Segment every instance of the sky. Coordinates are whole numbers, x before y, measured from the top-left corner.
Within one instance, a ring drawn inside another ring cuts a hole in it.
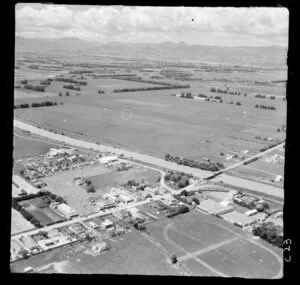
[[[108,6],[59,5],[30,4],[16,4],[16,35],[31,38],[50,38],[75,37],[80,39],[102,43],[114,41],[129,43],[158,43],[168,41],[178,43],[226,46],[266,46],[271,45],[288,46],[288,27],[289,13],[286,8],[227,8],[223,7],[217,8],[186,7]]]

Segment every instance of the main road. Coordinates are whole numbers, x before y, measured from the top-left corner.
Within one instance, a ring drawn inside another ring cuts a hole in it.
[[[58,134],[39,128],[16,119],[14,119],[14,127],[27,131],[40,136],[71,145],[71,146],[88,149],[91,149],[102,152],[108,152],[122,154],[126,157],[132,158],[136,160],[165,168],[171,170],[189,173],[201,179],[211,179],[218,175],[222,174],[220,178],[221,178],[223,182],[239,187],[247,188],[254,191],[260,192],[279,197],[283,197],[283,189],[257,182],[254,182],[249,180],[231,176],[224,174],[225,171],[231,170],[242,165],[246,162],[256,158],[258,159],[267,154],[277,149],[281,148],[284,144],[284,142],[263,152],[257,154],[240,162],[230,166],[220,171],[215,173],[177,164],[173,162],[165,161],[164,159],[134,152],[109,146],[102,145],[81,140]],[[194,184],[189,188],[193,188]]]

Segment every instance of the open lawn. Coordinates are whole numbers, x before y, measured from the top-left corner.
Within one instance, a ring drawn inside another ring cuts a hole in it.
[[[282,254],[281,250],[261,241],[254,242],[251,236],[239,228],[227,223],[216,217],[202,214],[198,211],[194,211],[189,213],[178,216],[172,219],[156,221],[146,227],[155,240],[159,242],[164,247],[172,254],[176,254],[180,263],[189,271],[193,274],[200,276],[206,275],[211,276],[241,276],[251,278],[264,278],[279,277],[281,273]],[[230,263],[226,264],[227,260],[230,255]],[[212,258],[207,257],[211,255],[216,257]]]
[[[23,217],[19,212],[14,209],[12,209],[11,212],[11,233],[12,235],[21,232],[35,228],[31,223],[24,218]]]
[[[105,188],[108,187],[116,187],[126,183],[129,180],[133,180],[133,179],[138,182],[141,182],[142,178],[145,182],[149,182],[151,185],[155,185],[157,181],[160,176],[160,172],[145,168],[133,168],[126,171],[118,172],[111,172],[104,174],[89,177],[96,190],[100,190]]]
[[[276,128],[285,123],[286,105],[282,100],[269,100],[269,104],[277,107],[277,111],[264,110],[255,108],[254,104],[268,104],[260,99],[237,96],[232,100],[241,102],[242,106],[171,97],[170,94],[177,90],[158,91],[134,92],[97,95],[61,97],[65,105],[51,108],[36,108],[33,113],[30,109],[15,110],[15,116],[38,124],[44,128],[56,129],[70,136],[81,133],[90,139],[105,144],[114,145],[136,151],[162,157],[167,153],[174,155],[180,155],[188,158],[197,159],[208,156],[218,161],[225,160],[218,154],[222,152],[248,150],[253,153],[265,146],[265,142],[257,141],[254,136],[262,135],[279,139],[284,139],[284,134],[276,132]],[[160,107],[153,107],[154,104]]]
[[[93,197],[95,198],[103,196],[103,191],[98,191],[95,193],[87,193],[85,189],[78,185],[73,182],[74,177],[85,177],[92,176],[109,173],[110,171],[107,167],[101,166],[86,167],[78,169],[57,173],[51,177],[47,177],[43,179],[47,184],[47,189],[53,193],[62,196],[66,200],[70,207],[74,208],[80,215],[88,214],[97,211],[94,207],[90,205],[89,199]]]

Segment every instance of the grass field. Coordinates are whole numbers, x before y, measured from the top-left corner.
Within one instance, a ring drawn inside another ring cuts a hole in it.
[[[76,177],[87,177],[92,176],[109,173],[111,171],[103,166],[95,166],[93,167],[86,167],[82,169],[77,169],[58,173],[50,177],[47,177],[43,179],[47,184],[47,189],[52,192],[63,197],[66,200],[70,207],[74,208],[79,214],[88,214],[96,211],[96,209],[90,205],[89,199],[93,197],[100,197],[103,195],[103,191],[98,191],[95,193],[87,193],[85,189],[75,184],[72,180]]]
[[[50,97],[57,96],[59,95],[51,92],[37,92],[33,91],[29,92],[24,91],[27,89],[21,89],[23,90],[17,89],[15,89],[14,95],[15,99],[20,99],[37,98],[41,98]]]
[[[96,190],[102,189],[108,187],[116,187],[126,183],[129,180],[135,180],[140,183],[143,178],[145,182],[149,182],[150,184],[155,185],[157,181],[157,180],[160,176],[159,172],[144,168],[138,169],[134,168],[136,169],[131,169],[127,171],[117,172],[112,172],[95,176],[93,176],[89,177]]]
[[[76,254],[71,256],[67,259],[61,257],[61,253],[65,250],[64,247],[52,251],[45,254],[44,253],[31,257],[27,261],[22,260],[11,264],[11,272],[22,272],[26,266],[31,266],[35,268],[40,267],[55,262],[60,262],[64,261],[64,266],[59,267],[60,271],[52,267],[47,270],[41,271],[44,273],[72,273],[77,274],[82,273],[89,274],[93,273],[102,274],[132,274],[137,275],[141,274],[152,275],[180,275],[180,272],[174,267],[166,261],[166,257],[162,254],[158,248],[142,236],[136,233],[132,233],[120,238],[116,238],[115,241],[109,241],[112,247],[112,249],[98,256],[92,256],[80,251]]]
[[[264,278],[279,277],[281,270],[282,250],[260,241],[253,242],[251,237],[239,228],[225,222],[215,217],[203,214],[194,211],[192,212],[178,216],[170,220],[162,220],[149,224],[147,228],[151,235],[164,247],[172,254],[176,254],[180,262],[192,273],[200,276],[207,275],[212,276],[216,275],[227,276],[241,276],[251,278]],[[230,260],[227,264],[227,259]]]
[[[38,156],[45,154],[49,151],[50,148],[54,148],[58,146],[57,145],[43,142],[31,139],[32,138],[27,138],[18,136],[14,136],[13,139],[13,143],[14,151],[13,156],[15,160],[24,159],[29,157],[33,157]]]
[[[39,220],[42,225],[45,226],[52,223],[57,222],[65,220],[64,219],[50,208],[44,208],[42,209],[38,207],[37,206],[38,200],[41,198],[35,198],[33,199],[32,199],[20,202],[21,205],[38,220]]]
[[[204,156],[208,156],[219,161],[225,159],[219,156],[220,152],[248,150],[255,153],[266,144],[254,139],[256,135],[263,135],[277,139],[284,139],[284,134],[276,132],[276,128],[285,123],[286,107],[282,100],[272,100],[271,104],[277,107],[277,111],[264,110],[255,108],[254,104],[262,104],[262,99],[250,98],[236,95],[237,101],[241,101],[242,106],[184,99],[169,96],[174,90],[159,91],[137,92],[129,93],[65,97],[61,99],[65,105],[51,108],[36,108],[33,113],[30,109],[15,110],[15,116],[36,123],[45,128],[56,129],[70,136],[82,133],[90,139],[106,144],[114,145],[139,152],[161,157],[168,153],[194,159],[200,159]]]
[[[225,273],[229,276],[236,277],[251,278],[255,277],[264,278],[269,278],[277,275],[280,270],[280,265],[279,263],[270,252],[263,250],[256,245],[247,241],[242,238],[234,243],[221,247],[216,251],[212,251],[199,256],[204,262],[206,262],[215,268]]]

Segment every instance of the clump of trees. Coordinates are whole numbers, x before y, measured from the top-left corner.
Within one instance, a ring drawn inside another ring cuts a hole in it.
[[[43,81],[40,81],[40,84],[43,85],[47,85],[47,86],[51,85],[52,79],[50,78],[47,79]]]
[[[165,175],[165,177],[164,178],[166,182],[172,182],[176,188],[180,189],[185,187],[189,185],[189,180],[192,176],[191,174],[187,174],[182,172],[170,171]]]
[[[284,247],[283,246],[283,240],[282,227],[278,225],[277,226],[273,223],[272,222],[269,222],[265,223],[259,224],[253,228],[252,232],[255,236],[259,236],[259,237],[280,248]]]
[[[263,104],[259,105],[258,104],[254,106],[257,108],[265,109],[272,110],[276,110],[276,107],[272,106],[262,105]]]
[[[266,95],[258,94],[257,94],[253,97],[258,98],[266,99],[267,98]]]
[[[43,107],[52,106],[56,106],[57,104],[56,102],[47,101],[45,102],[37,103],[33,103],[32,102],[31,107]]]
[[[275,100],[276,99],[275,96],[270,96],[270,99]]]
[[[218,88],[218,89],[214,87],[211,87],[210,90],[210,92],[215,93],[227,94],[236,95],[241,95],[241,93],[236,91],[235,92],[233,91],[229,91],[229,88],[226,89],[222,89]],[[246,96],[248,95],[243,95]]]
[[[89,179],[88,179],[85,181],[86,185],[86,192],[88,193],[92,193],[96,192],[91,180]]]
[[[104,94],[106,92],[104,90],[100,89],[98,90],[98,94]]]
[[[79,87],[75,87],[72,85],[64,85],[63,87],[64,89],[68,89],[72,90],[81,91],[81,88]]]
[[[21,80],[21,84],[23,84],[27,85],[28,83],[27,79],[23,80]]]
[[[193,99],[194,96],[193,96],[191,92],[181,92],[181,93],[180,97],[184,98]]]
[[[35,86],[30,84],[26,84],[24,87],[25,89],[32,90],[40,92],[45,92],[45,87],[41,86]]]
[[[22,108],[29,108],[30,107],[29,104],[25,103],[26,104],[21,104],[17,106],[14,106],[15,109]]]
[[[208,161],[202,162],[196,161],[191,159],[181,158],[177,156],[171,156],[170,154],[166,154],[165,156],[165,160],[168,161],[175,162],[178,164],[180,164],[188,166],[194,168],[196,168],[209,171],[218,171],[224,168],[224,166],[223,164],[218,162],[216,163]]]

